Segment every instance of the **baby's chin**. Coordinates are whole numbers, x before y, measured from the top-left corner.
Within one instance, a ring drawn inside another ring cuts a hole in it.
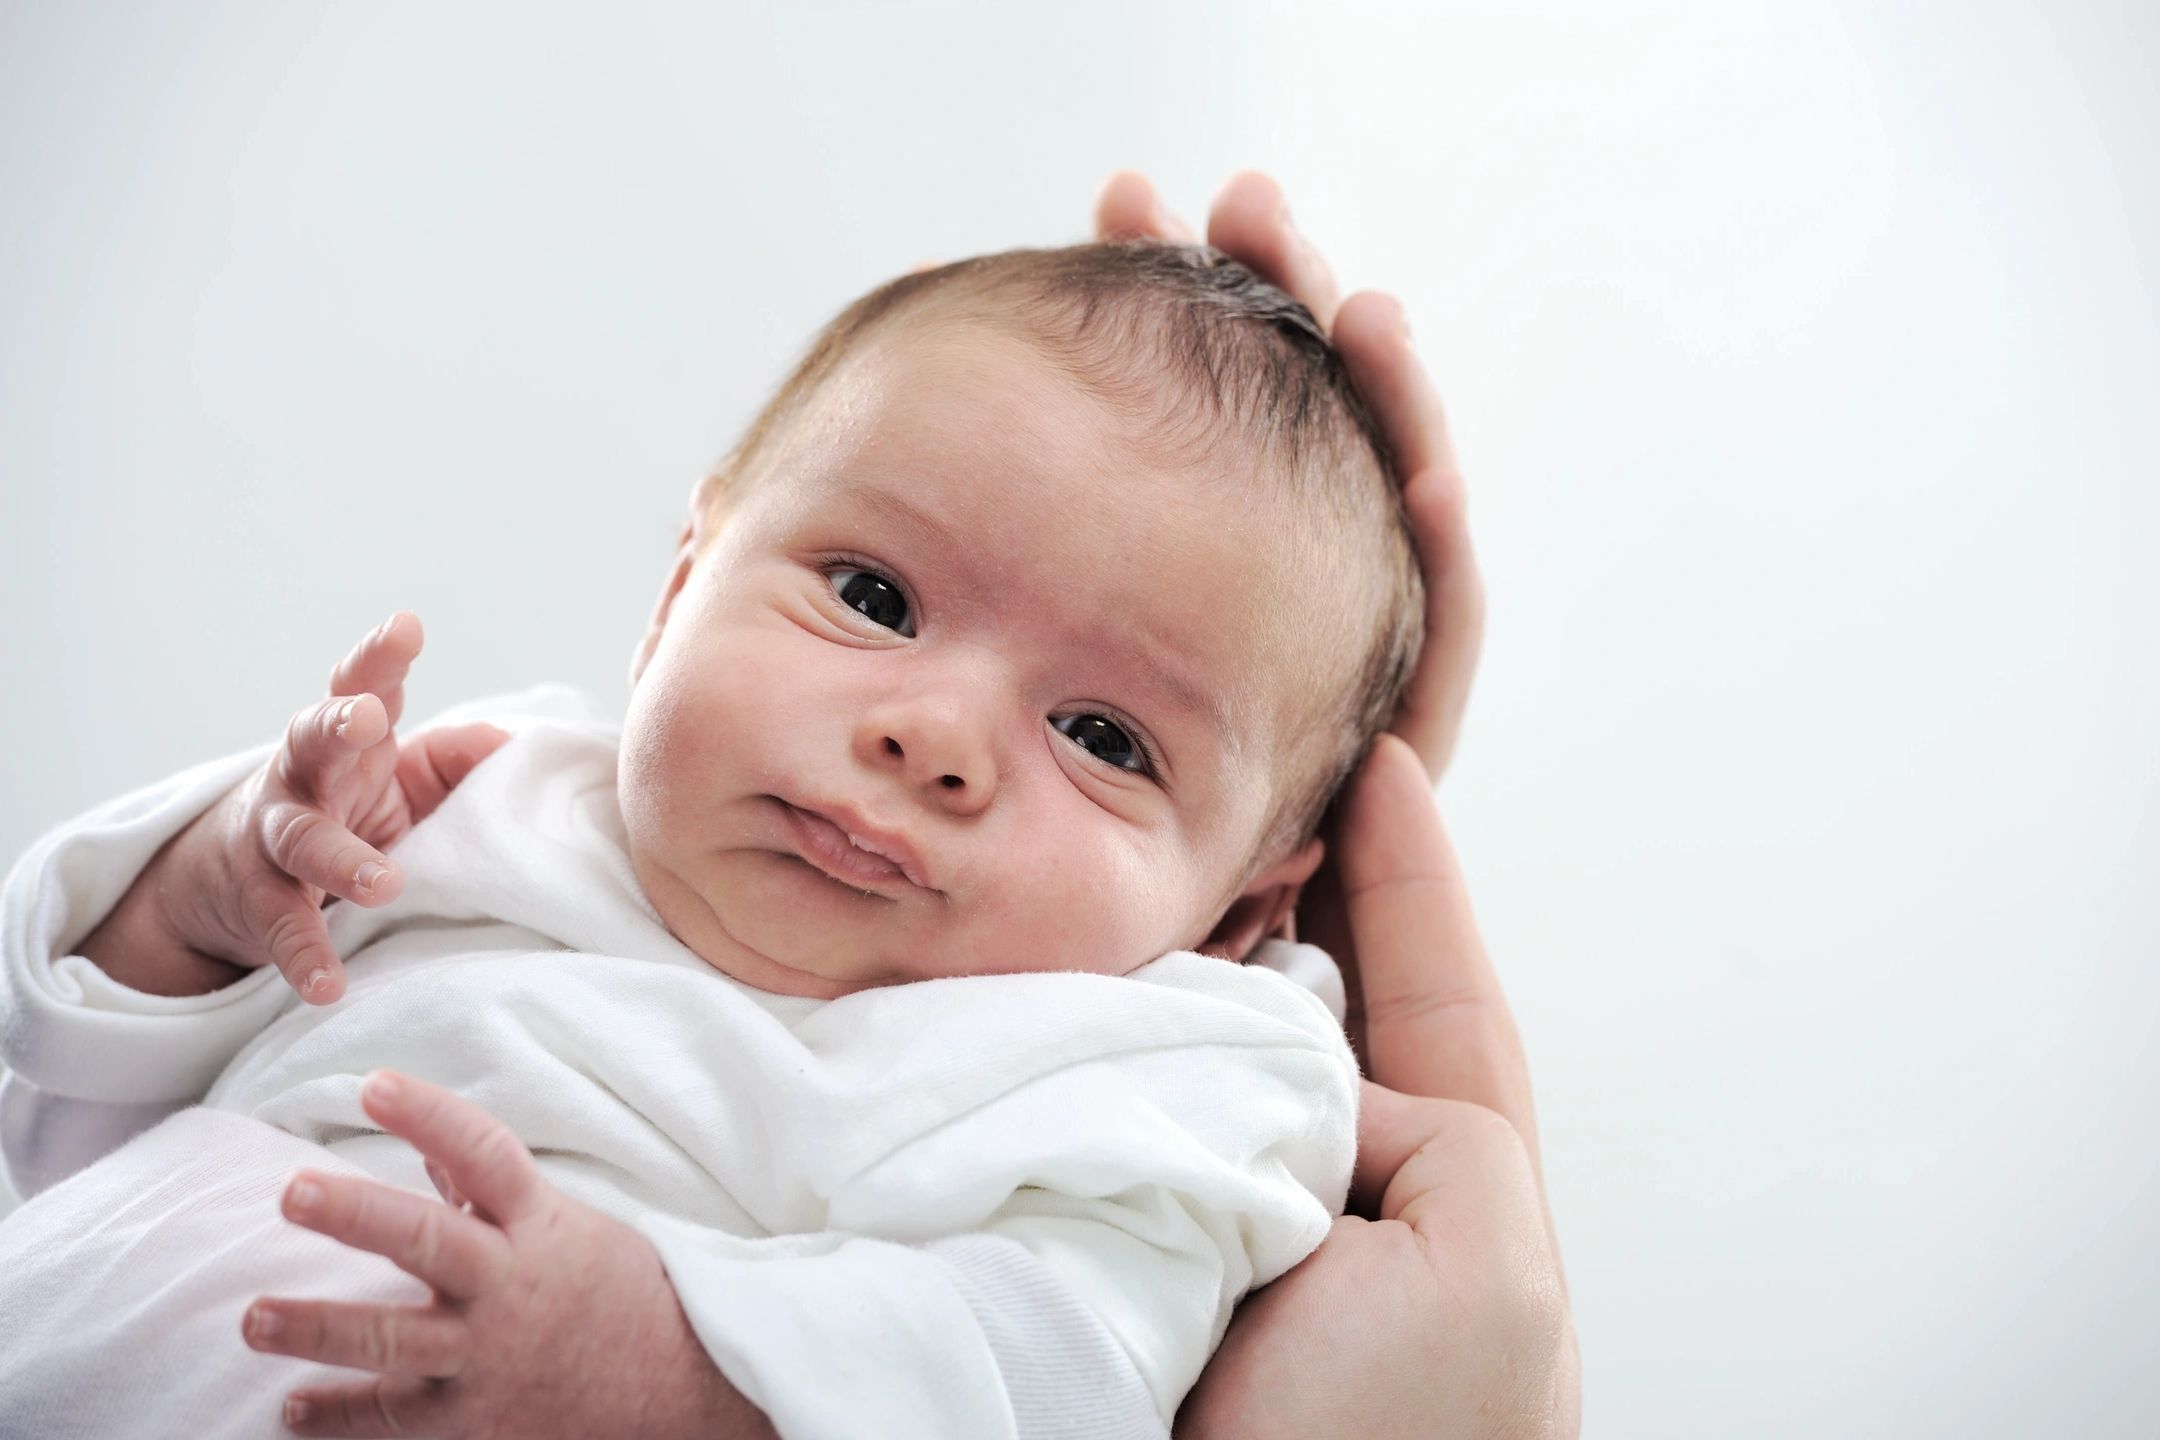
[[[879,943],[878,928],[890,926],[892,901],[846,887],[793,856],[757,851],[735,851],[708,857],[693,878],[633,848],[632,861],[637,878],[663,923],[682,944],[718,971],[763,992],[830,1000],[856,991],[918,978],[913,968],[897,963]]]

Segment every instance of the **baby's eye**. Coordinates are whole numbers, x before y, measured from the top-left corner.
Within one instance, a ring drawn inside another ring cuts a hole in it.
[[[1151,766],[1141,746],[1119,726],[1105,717],[1090,712],[1051,719],[1052,725],[1089,753],[1112,765],[1144,775],[1151,773]]]
[[[826,576],[843,602],[881,626],[909,636],[913,634],[906,599],[897,586],[883,576],[871,571],[857,568],[838,567],[826,571]]]

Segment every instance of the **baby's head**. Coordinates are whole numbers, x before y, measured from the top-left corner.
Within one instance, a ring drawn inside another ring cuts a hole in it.
[[[897,279],[855,302],[827,327],[731,453],[697,488],[683,545],[634,664],[618,786],[636,876],[672,933],[722,971],[766,991],[825,997],[909,979],[1028,970],[1125,972],[1174,949],[1242,958],[1285,914],[1322,856],[1315,831],[1328,801],[1392,713],[1423,639],[1423,587],[1381,434],[1308,311],[1237,263],[1202,247],[1126,242],[985,256]]]

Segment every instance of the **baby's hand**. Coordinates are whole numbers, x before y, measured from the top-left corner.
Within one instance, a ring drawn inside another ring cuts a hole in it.
[[[268,1298],[255,1301],[242,1320],[243,1337],[253,1349],[378,1372],[363,1383],[296,1392],[285,1403],[286,1425],[311,1436],[568,1437],[772,1437],[764,1415],[731,1386],[701,1347],[652,1244],[630,1227],[561,1193],[546,1182],[517,1136],[488,1112],[447,1090],[381,1070],[362,1087],[362,1106],[373,1120],[419,1149],[444,1196],[443,1202],[360,1177],[302,1171],[283,1194],[286,1218],[345,1244],[386,1257],[434,1290],[431,1304],[407,1307]]]
[[[426,731],[399,746],[393,728],[403,708],[403,681],[423,642],[418,618],[401,611],[361,641],[331,674],[330,697],[295,714],[277,755],[182,832],[146,869],[116,910],[84,942],[80,951],[124,983],[156,993],[198,993],[224,983],[215,976],[274,964],[305,1001],[329,1004],[344,993],[344,972],[320,912],[327,895],[370,907],[392,901],[402,890],[402,872],[382,851],[438,806],[452,788],[508,735],[490,725]]]

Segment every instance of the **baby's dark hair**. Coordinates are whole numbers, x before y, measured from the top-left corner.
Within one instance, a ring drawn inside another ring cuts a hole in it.
[[[863,295],[828,323],[713,473],[712,504],[723,509],[738,499],[778,439],[846,356],[904,322],[958,319],[1017,336],[1167,455],[1195,458],[1233,447],[1255,458],[1254,472],[1290,501],[1297,519],[1285,527],[1318,591],[1334,590],[1339,604],[1315,603],[1315,595],[1284,596],[1282,608],[1318,641],[1311,651],[1331,674],[1310,676],[1296,720],[1302,753],[1280,771],[1272,809],[1235,883],[1315,833],[1332,798],[1390,720],[1416,663],[1424,633],[1425,592],[1385,435],[1352,384],[1344,362],[1307,307],[1213,247],[1135,239],[984,255],[901,276]]]

